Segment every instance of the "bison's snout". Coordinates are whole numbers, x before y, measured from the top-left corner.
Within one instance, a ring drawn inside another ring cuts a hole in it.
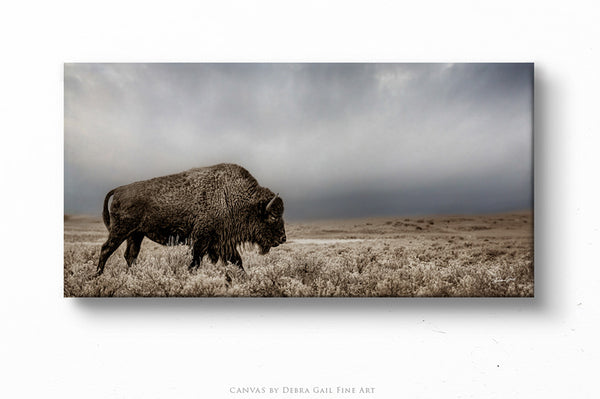
[[[271,245],[272,247],[276,247],[286,242],[286,235],[284,234],[278,239],[274,241]]]

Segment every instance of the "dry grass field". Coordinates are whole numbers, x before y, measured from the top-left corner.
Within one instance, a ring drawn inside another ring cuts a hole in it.
[[[64,216],[64,295],[68,297],[193,296],[305,297],[310,296],[383,297],[473,297],[532,297],[534,292],[533,242],[533,223],[531,211],[510,214],[397,218],[392,217],[335,221],[326,221],[286,224],[288,242],[264,256],[258,255],[253,248],[245,248],[242,253],[246,274],[233,265],[212,264],[205,259],[197,271],[190,273],[187,268],[192,256],[187,246],[163,247],[145,238],[137,263],[129,270],[123,256],[125,243],[111,257],[102,276],[94,277],[100,249],[108,233],[99,217]]]

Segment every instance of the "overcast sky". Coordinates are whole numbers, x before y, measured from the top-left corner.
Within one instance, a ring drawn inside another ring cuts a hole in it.
[[[394,215],[497,212],[532,208],[532,120],[533,64],[66,64],[64,72],[65,122],[65,213],[100,214],[105,194],[114,187],[136,181],[223,162],[239,163],[251,172],[260,184],[280,193],[285,203],[287,220]]]

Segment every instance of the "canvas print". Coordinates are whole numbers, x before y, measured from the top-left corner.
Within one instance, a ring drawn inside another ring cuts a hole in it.
[[[64,297],[530,297],[534,296],[533,220],[533,63],[221,63],[70,63],[64,65]]]

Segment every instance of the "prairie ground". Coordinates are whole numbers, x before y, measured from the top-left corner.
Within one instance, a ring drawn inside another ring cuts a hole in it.
[[[533,223],[531,211],[504,214],[471,216],[389,217],[335,221],[324,221],[286,224],[288,242],[261,256],[252,248],[242,248],[245,274],[235,266],[220,263],[213,265],[206,258],[196,272],[188,272],[187,266],[192,259],[188,246],[161,246],[145,238],[136,264],[129,269],[123,257],[125,243],[109,258],[103,276],[94,277],[101,246],[109,234],[99,218],[83,216],[64,216],[64,293],[66,297],[142,296],[146,297],[175,296],[248,296],[304,297],[309,296],[396,297],[433,296],[532,297],[534,292],[533,242]]]

